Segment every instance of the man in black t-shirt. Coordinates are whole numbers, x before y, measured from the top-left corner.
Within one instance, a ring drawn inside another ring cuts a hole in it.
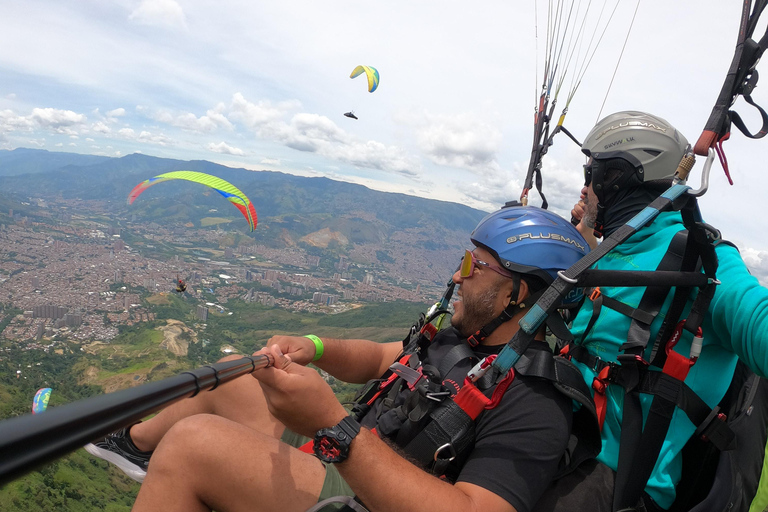
[[[499,403],[476,417],[474,441],[451,479],[437,478],[408,460],[377,435],[382,414],[374,413],[372,431],[351,418],[318,372],[304,366],[311,362],[341,381],[363,383],[381,376],[393,366],[408,378],[400,396],[381,395],[372,400],[373,410],[383,400],[392,400],[395,408],[410,396],[416,396],[423,376],[430,375],[443,394],[453,394],[464,385],[469,365],[453,363],[437,377],[429,367],[438,368],[452,358],[453,348],[469,343],[475,361],[497,353],[516,332],[527,299],[553,281],[558,271],[569,267],[588,251],[586,243],[569,222],[547,211],[529,207],[507,207],[484,218],[471,235],[475,250],[467,251],[453,279],[458,288],[451,328],[439,333],[418,365],[395,367],[403,348],[399,342],[380,344],[364,340],[275,336],[261,353],[270,355],[275,364],[193,399],[179,402],[150,420],[133,426],[113,443],[133,451],[133,456],[151,454],[151,464],[133,510],[306,510],[333,494],[354,495],[371,510],[419,510],[505,512],[530,510],[554,476],[569,439],[571,427],[571,403],[548,380],[516,374],[504,393],[494,394],[500,385],[484,391]],[[314,455],[294,448],[300,436],[314,437]],[[542,330],[530,350],[548,350]],[[399,438],[396,429],[389,437]]]

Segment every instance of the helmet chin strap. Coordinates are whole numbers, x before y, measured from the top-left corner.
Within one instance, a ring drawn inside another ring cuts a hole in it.
[[[595,218],[595,222],[593,228],[593,233],[596,238],[600,238],[603,236],[604,226],[605,208],[603,204],[598,200],[597,209],[597,213]]]
[[[510,301],[502,313],[479,330],[467,338],[467,342],[471,347],[475,347],[480,344],[498,328],[502,324],[512,319],[518,310],[525,309],[530,305],[536,302],[543,294],[546,288],[529,295],[528,297],[519,303],[515,299],[519,296],[521,275],[515,274],[512,278],[514,281]]]

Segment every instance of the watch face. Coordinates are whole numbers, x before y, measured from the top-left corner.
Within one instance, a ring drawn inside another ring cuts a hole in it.
[[[316,453],[324,460],[328,462],[336,462],[341,460],[343,451],[342,448],[346,448],[346,446],[342,447],[342,446],[337,439],[329,437],[322,437],[316,444],[315,449]]]
[[[344,461],[348,456],[351,442],[356,436],[361,426],[351,417],[346,417],[340,423],[333,427],[319,430],[315,437],[313,445],[313,450],[316,456],[324,462],[335,463]]]

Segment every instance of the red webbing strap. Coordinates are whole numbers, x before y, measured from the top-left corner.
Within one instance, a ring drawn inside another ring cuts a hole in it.
[[[454,399],[454,402],[474,421],[483,410],[495,408],[499,403],[507,389],[514,379],[515,373],[513,369],[510,369],[507,374],[496,386],[490,399],[481,392],[469,378],[466,378],[461,389]]]
[[[690,359],[672,350],[667,353],[667,358],[663,368],[664,373],[680,381],[684,381],[692,365],[692,363]]]
[[[457,395],[453,400],[472,420],[476,419],[479,415],[491,401],[473,383],[467,379]]]
[[[682,382],[684,381],[690,369],[697,360],[700,350],[703,333],[700,327],[697,328],[692,346],[692,353],[690,357],[686,357],[678,353],[673,350],[682,335],[683,328],[686,324],[686,320],[683,320],[678,323],[675,330],[665,346],[666,358],[662,371],[666,374]],[[699,351],[695,353],[693,347],[698,339],[699,341]]]
[[[693,150],[696,155],[705,156],[708,154],[708,150],[710,147],[714,147],[718,139],[718,134],[711,130],[704,130],[695,145]]]
[[[430,342],[431,343],[438,331],[436,327],[432,324],[428,323],[424,325],[420,331],[420,333],[427,335],[428,338]]]
[[[606,365],[593,380],[592,387],[595,392],[594,399],[600,430],[602,430],[606,414],[607,404],[606,389],[608,385],[608,378],[611,367]]]

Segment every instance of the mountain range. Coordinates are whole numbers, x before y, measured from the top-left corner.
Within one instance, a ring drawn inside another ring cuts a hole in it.
[[[4,199],[28,200],[36,198],[58,198],[66,200],[98,201],[105,204],[118,224],[130,220],[180,228],[205,225],[204,218],[226,218],[228,230],[236,230],[260,243],[278,248],[297,245],[314,246],[327,250],[328,240],[335,240],[333,247],[338,255],[370,254],[379,263],[391,263],[406,259],[400,264],[417,272],[419,265],[429,269],[436,282],[442,282],[453,271],[461,250],[469,244],[468,234],[486,213],[460,204],[372,190],[363,186],[319,177],[303,177],[272,171],[256,171],[228,167],[207,161],[185,161],[135,154],[116,158],[20,148],[13,150],[0,150],[0,207],[5,205]],[[258,225],[254,233],[249,233],[241,214],[217,194],[198,184],[179,181],[151,187],[130,206],[125,202],[129,192],[141,181],[159,174],[179,170],[189,170],[207,173],[229,181],[248,196],[257,211]]]

